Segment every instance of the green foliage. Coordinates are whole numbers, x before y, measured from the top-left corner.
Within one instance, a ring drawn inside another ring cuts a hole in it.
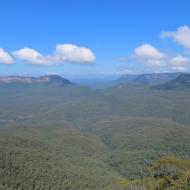
[[[149,89],[149,87],[137,85],[123,85],[109,89],[99,90],[84,88],[72,85],[64,87],[53,85],[16,85],[4,86],[0,85],[0,189],[5,190],[41,190],[45,189],[58,190],[100,190],[124,190],[128,189],[133,190],[145,190],[145,186],[150,189],[157,185],[166,188],[179,188],[184,189],[184,176],[187,175],[185,167],[187,168],[186,161],[183,163],[172,158],[175,162],[171,163],[176,166],[178,170],[168,170],[171,172],[177,172],[178,180],[171,173],[161,177],[154,178],[154,174],[159,171],[157,166],[165,168],[166,161],[158,161],[153,165],[152,172],[152,176],[149,176],[149,171],[147,168],[151,167],[155,160],[163,156],[170,154],[187,158],[190,157],[190,130],[189,126],[190,120],[190,90],[178,91],[166,91]],[[165,181],[168,176],[171,181],[173,186],[169,187]]]
[[[173,156],[169,155],[171,156],[166,156],[162,157],[154,162],[154,163],[150,169],[150,175],[149,177],[145,177],[142,181],[139,181],[135,184],[141,184],[142,187],[147,190],[189,190],[190,188],[190,160],[181,159],[177,157]]]
[[[64,189],[76,190],[97,189],[103,189],[107,190],[110,189],[116,189],[120,190],[122,188],[115,182],[122,179],[120,176],[111,172],[106,164],[102,162],[87,156],[81,155],[74,155],[74,152],[68,153],[60,152],[56,151],[49,146],[43,144],[38,142],[11,136],[13,137],[1,137],[0,154],[0,189],[11,190],[22,190],[20,189],[29,190],[38,190],[36,189],[44,190],[51,189],[55,190]]]

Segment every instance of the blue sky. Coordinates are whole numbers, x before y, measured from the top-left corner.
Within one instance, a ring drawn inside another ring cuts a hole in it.
[[[0,15],[1,19],[0,26],[0,75],[40,75],[50,73],[57,73],[69,76],[118,75],[128,73],[161,72],[189,71],[190,59],[190,48],[188,44],[190,37],[190,1],[188,0],[88,0],[0,0]]]

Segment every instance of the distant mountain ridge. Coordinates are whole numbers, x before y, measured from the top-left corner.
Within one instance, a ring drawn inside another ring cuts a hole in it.
[[[190,73],[182,73],[184,74],[180,74],[179,76],[172,80],[162,85],[158,85],[156,88],[168,90],[173,89],[177,89],[190,88]]]
[[[154,85],[163,84],[169,81],[174,79],[182,73],[149,73],[151,74],[147,74],[131,75],[124,75],[120,77],[117,81],[114,82],[117,84],[121,84],[128,83],[137,84]]]
[[[155,89],[166,89],[181,88],[185,88],[190,87],[190,73],[154,73],[150,74],[132,75],[124,75],[122,76],[107,87],[128,84],[133,84],[148,85]],[[38,77],[18,76],[10,76],[0,77],[0,85],[13,84],[44,84],[48,85],[48,84],[64,86],[67,85],[72,85],[76,84],[74,83],[69,80],[64,78],[59,75],[43,75],[45,76]]]
[[[0,77],[0,84],[57,84],[66,85],[73,84],[73,83],[66,79],[58,75],[43,75],[45,76],[37,77],[38,78],[32,77],[16,76],[10,76],[4,77]]]

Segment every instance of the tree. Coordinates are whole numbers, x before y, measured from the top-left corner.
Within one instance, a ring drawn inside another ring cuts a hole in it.
[[[151,168],[151,177],[149,180],[145,179],[145,184],[146,182],[147,189],[160,190],[186,190],[190,189],[190,160],[181,159],[174,156],[164,156],[155,162]],[[151,178],[151,183],[150,181]]]

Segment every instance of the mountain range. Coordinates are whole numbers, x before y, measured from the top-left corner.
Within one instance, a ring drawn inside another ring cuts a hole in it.
[[[181,74],[168,74],[172,76],[154,74],[135,77],[144,78],[150,81],[173,78],[162,84],[158,82],[143,83],[129,82],[115,84],[108,88],[100,89],[95,89],[77,85],[57,75],[48,75],[37,78],[29,77],[0,77],[0,189],[13,190],[29,189],[78,190],[128,190],[128,184],[132,182],[140,180],[149,175],[149,168],[154,162],[162,156],[169,155],[179,156],[183,158],[190,158],[190,103],[189,99],[190,95],[190,91],[189,84],[190,74],[179,73]],[[164,86],[169,84],[172,86],[168,89]]]
[[[190,74],[181,74],[179,75],[174,79],[167,82],[164,84],[156,86],[161,89],[168,89],[166,90],[173,89],[185,89],[190,87]]]
[[[152,73],[148,74],[144,74],[132,75],[134,74],[128,75],[124,75],[122,76],[113,83],[117,84],[121,84],[128,83],[135,84],[139,84],[154,85],[163,84],[169,81],[174,79],[182,73]]]
[[[163,86],[170,88],[181,86],[189,86],[189,78],[190,74],[184,73],[153,73],[151,74],[128,75],[124,75],[120,77],[114,81],[107,83],[107,87],[115,86],[123,84],[140,84],[152,86],[157,86],[157,85],[161,87]],[[70,85],[74,84],[74,83],[58,75],[43,75],[45,76],[38,77],[34,77],[14,76],[0,77],[0,84],[28,84],[53,84]]]
[[[31,77],[15,76],[0,77],[0,84],[12,84],[10,83],[14,84],[15,83],[20,84],[18,83],[23,84],[33,84],[37,83],[42,84],[54,84],[52,83],[57,84],[55,83],[64,85],[73,84],[73,83],[66,79],[61,77],[62,76],[56,75],[44,75],[46,76],[37,77],[39,78]]]

